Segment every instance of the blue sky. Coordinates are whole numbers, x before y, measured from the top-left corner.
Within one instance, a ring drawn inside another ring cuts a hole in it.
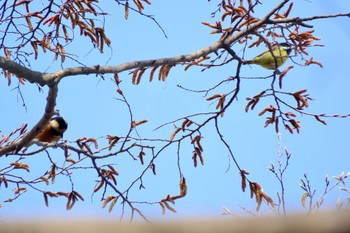
[[[200,23],[206,21],[214,22],[209,16],[216,6],[215,1],[152,1],[152,5],[146,7],[145,13],[154,15],[167,34],[167,39],[155,23],[132,12],[126,22],[123,15],[123,8],[112,7],[111,15],[106,16],[106,31],[112,41],[113,50],[106,49],[103,55],[90,50],[90,46],[73,45],[82,62],[88,65],[116,65],[129,61],[172,56],[192,52],[216,42],[217,36],[208,34],[210,30]],[[181,163],[188,186],[188,196],[175,202],[178,214],[169,213],[162,217],[160,207],[143,205],[139,208],[152,218],[179,218],[209,216],[221,216],[223,206],[238,214],[246,214],[242,207],[255,210],[255,202],[249,198],[249,192],[241,193],[238,171],[232,162],[228,171],[228,153],[213,132],[213,124],[209,124],[203,131],[203,140],[205,165],[193,169],[191,148],[184,144],[182,148]],[[202,90],[210,87],[235,73],[235,63],[201,72],[199,68],[192,68],[185,72],[181,66],[174,68],[165,82],[154,81],[149,83],[146,75],[138,86],[131,85],[131,77],[127,72],[121,73],[122,89],[133,109],[134,118],[138,120],[147,119],[148,123],[139,127],[137,132],[143,137],[169,137],[173,129],[172,125],[157,131],[153,131],[157,126],[185,115],[213,110],[215,106],[204,100],[202,94],[190,93],[178,88],[178,84],[190,89]],[[285,178],[287,208],[290,212],[303,211],[300,200],[303,192],[299,186],[301,177],[307,173],[317,197],[323,193],[325,175],[334,176],[350,170],[349,142],[350,134],[350,119],[326,119],[328,125],[324,126],[309,116],[298,116],[302,123],[301,133],[291,135],[282,129],[282,148],[287,147],[292,156]],[[350,112],[348,101],[349,63],[345,56],[350,52],[348,44],[350,35],[348,18],[313,21],[316,36],[320,37],[325,47],[309,48],[309,54],[324,65],[323,70],[317,66],[302,67],[295,66],[285,79],[285,91],[307,90],[315,100],[311,102],[308,111],[314,113],[345,114]],[[277,201],[276,192],[280,191],[278,182],[268,169],[270,162],[277,164],[278,136],[272,127],[264,128],[265,118],[256,116],[268,101],[261,103],[255,110],[248,113],[244,112],[245,98],[253,96],[269,85],[268,80],[243,80],[238,98],[219,122],[223,133],[241,167],[251,173],[249,178],[260,183],[267,194]],[[119,101],[115,86],[106,74],[104,82],[93,75],[64,78],[60,85],[57,106],[61,113],[70,123],[64,139],[71,140],[81,137],[100,137],[108,134],[123,135],[128,128],[129,118],[125,105]],[[0,211],[0,219],[30,216],[35,218],[43,215],[49,217],[119,217],[120,209],[118,204],[110,215],[107,209],[101,209],[99,193],[91,197],[96,173],[83,171],[75,172],[73,179],[75,189],[85,196],[85,202],[79,201],[71,211],[65,211],[65,199],[50,199],[50,208],[45,207],[42,194],[31,190],[11,204],[4,203]],[[36,86],[28,83],[21,88],[28,110],[24,109],[16,91],[3,80],[0,84],[0,110],[2,122],[0,129],[6,134],[26,121],[31,127],[43,113],[47,88],[40,94]],[[135,189],[130,196],[134,200],[158,201],[168,194],[178,194],[178,174],[176,164],[176,147],[171,147],[164,152],[157,162],[157,176],[147,175],[144,184],[147,188],[141,192]],[[307,16],[350,11],[350,3],[338,0],[331,3],[320,1],[303,1],[295,6],[290,16]],[[112,161],[120,174],[118,186],[125,188],[141,168],[138,163],[125,156]],[[39,154],[25,160],[31,167],[30,177],[40,174],[47,169],[49,162],[46,154]],[[31,63],[33,69],[52,73],[60,68],[60,64],[53,64],[44,57]],[[241,76],[267,76],[272,72],[256,66],[242,68]],[[334,207],[338,197],[346,199],[345,192],[335,191],[326,196],[325,209]],[[54,185],[46,188],[55,191],[70,191],[67,178],[59,178]],[[61,166],[64,159],[61,150],[49,150],[52,156]],[[246,57],[251,58],[266,48],[260,47],[247,50]],[[1,201],[7,198],[11,192],[1,187],[0,192]],[[260,17],[272,7],[264,4],[257,13]],[[74,62],[66,61],[64,67],[78,66]],[[230,90],[228,85],[221,88],[222,93]],[[261,213],[271,213],[264,205]],[[2,158],[4,164],[12,158]],[[285,66],[293,64],[289,60]]]

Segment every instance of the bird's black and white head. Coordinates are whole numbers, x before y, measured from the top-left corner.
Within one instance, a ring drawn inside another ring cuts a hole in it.
[[[279,43],[279,47],[280,46],[286,51],[288,55],[290,54],[293,48],[292,45],[286,42],[282,42],[284,43]]]
[[[50,124],[51,128],[57,132],[58,133],[62,135],[63,135],[63,133],[67,130],[68,126],[68,125],[67,121],[63,118],[59,116],[57,117],[55,117],[50,120]]]

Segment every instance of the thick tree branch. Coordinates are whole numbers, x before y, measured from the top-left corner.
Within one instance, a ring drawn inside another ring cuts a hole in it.
[[[248,25],[246,29],[224,37],[213,44],[197,51],[188,54],[165,58],[136,61],[121,64],[116,66],[102,66],[98,65],[92,66],[76,67],[63,69],[52,73],[43,73],[31,70],[21,65],[0,56],[0,68],[8,71],[19,77],[22,77],[32,83],[39,83],[41,86],[48,85],[50,89],[48,96],[48,100],[44,114],[40,121],[36,124],[30,132],[24,136],[22,140],[13,144],[8,147],[0,149],[0,155],[8,153],[12,151],[17,151],[30,142],[48,122],[54,112],[54,107],[56,103],[57,91],[58,91],[57,86],[61,79],[65,77],[79,75],[116,73],[137,68],[141,68],[154,67],[166,65],[175,65],[184,62],[189,62],[199,58],[204,57],[211,53],[215,53],[220,49],[224,49],[234,56],[235,52],[229,48],[233,43],[247,35],[252,33],[264,24],[279,23],[294,23],[301,24],[302,22],[317,19],[349,16],[350,13],[345,13],[341,14],[317,16],[302,18],[270,19],[272,15],[283,7],[290,0],[284,0],[267,14],[267,15],[255,23]],[[233,58],[239,60],[235,55]]]
[[[303,22],[318,19],[350,16],[350,13],[346,13],[330,15],[324,15],[301,18],[269,19],[273,14],[284,6],[289,0],[285,0],[268,13],[268,14],[257,22],[250,25],[244,30],[241,31],[223,38],[211,45],[194,52],[188,54],[165,58],[144,60],[129,62],[114,66],[99,66],[101,65],[76,67],[63,69],[52,73],[42,73],[35,71],[33,71],[27,68],[0,56],[0,67],[18,76],[26,79],[30,82],[40,84],[41,86],[48,85],[53,85],[65,77],[79,75],[117,73],[137,68],[143,68],[160,66],[165,65],[175,65],[184,62],[189,62],[212,53],[216,53],[220,49],[226,49],[230,47],[230,45],[239,39],[253,32],[263,24],[292,23],[300,24]]]
[[[43,115],[37,124],[19,141],[14,143],[9,146],[0,149],[0,156],[13,152],[17,152],[33,140],[48,123],[54,113],[54,108],[56,104],[56,100],[58,91],[58,89],[57,85],[54,85],[50,87],[47,99],[47,103],[45,109],[45,111]]]
[[[47,83],[44,79],[43,81],[42,75],[43,73],[29,69],[19,64],[7,59],[4,57],[0,56],[0,68],[6,70],[20,78],[24,78],[30,82],[33,83],[37,83],[41,85],[42,86],[46,85]]]

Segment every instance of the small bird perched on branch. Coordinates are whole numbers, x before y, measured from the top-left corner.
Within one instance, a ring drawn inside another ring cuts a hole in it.
[[[62,117],[58,116],[51,119],[48,125],[39,133],[35,139],[36,139],[41,142],[54,143],[56,143],[58,141],[63,137],[63,133],[67,130],[68,126],[68,124],[66,120]]]
[[[283,65],[287,60],[292,50],[292,45],[288,43],[280,43],[273,46],[272,47],[272,51],[273,55],[272,55],[270,50],[269,49],[267,50],[255,57],[251,60],[244,61],[243,64],[254,64],[259,65],[267,69],[274,70]]]

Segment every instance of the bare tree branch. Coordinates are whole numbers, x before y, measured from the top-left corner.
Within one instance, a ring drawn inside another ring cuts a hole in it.
[[[29,143],[31,141],[41,132],[43,128],[47,125],[54,113],[54,108],[56,104],[56,100],[58,91],[58,89],[57,85],[52,85],[54,86],[51,86],[48,93],[46,107],[43,115],[36,125],[23,137],[20,141],[12,143],[11,145],[3,148],[0,148],[0,156],[12,152],[16,152],[16,153]]]
[[[35,126],[27,133],[22,133],[11,141],[3,139],[0,149],[0,155],[11,155],[16,160],[0,171],[0,184],[10,178],[10,183],[16,185],[19,193],[21,184],[43,193],[46,204],[48,196],[62,195],[68,198],[67,209],[72,208],[79,195],[73,188],[72,169],[93,169],[98,180],[93,193],[102,190],[101,198],[104,202],[104,207],[109,201],[111,210],[120,197],[123,218],[125,207],[131,209],[131,220],[137,213],[146,220],[146,216],[137,208],[137,204],[159,204],[165,213],[165,209],[176,212],[168,203],[174,204],[175,200],[186,195],[187,189],[180,160],[180,152],[184,143],[189,143],[192,149],[194,167],[197,167],[197,157],[204,165],[203,147],[201,141],[204,130],[212,121],[214,131],[219,137],[219,141],[229,152],[229,161],[233,161],[242,178],[241,187],[244,192],[248,182],[252,198],[256,198],[258,211],[263,200],[274,208],[275,203],[262,189],[260,184],[247,178],[250,173],[242,169],[220,127],[220,120],[238,97],[241,86],[241,68],[244,63],[244,50],[251,46],[258,46],[263,42],[272,52],[272,45],[283,39],[293,42],[297,54],[308,54],[303,50],[311,45],[316,38],[311,31],[298,33],[300,27],[313,27],[305,22],[319,19],[339,17],[349,17],[350,13],[314,16],[304,18],[294,17],[288,18],[288,13],[280,14],[281,10],[286,8],[286,3],[291,2],[289,10],[294,3],[290,0],[282,0],[262,18],[254,18],[254,9],[260,4],[259,0],[234,3],[222,0],[216,12],[224,12],[222,18],[216,24],[204,23],[221,36],[215,43],[193,52],[177,56],[128,62],[112,66],[92,65],[66,68],[50,73],[36,71],[26,68],[25,63],[29,64],[29,60],[22,54],[33,55],[37,59],[40,49],[49,51],[55,56],[54,61],[61,57],[61,63],[69,56],[65,51],[66,45],[71,44],[74,27],[79,28],[81,35],[91,39],[92,46],[102,52],[105,44],[109,46],[111,42],[105,34],[104,20],[98,21],[105,13],[99,8],[96,1],[68,1],[57,3],[50,1],[49,5],[40,12],[29,12],[30,1],[14,1],[13,5],[7,7],[7,0],[0,8],[0,20],[6,28],[13,27],[10,32],[19,36],[19,44],[6,48],[8,31],[0,38],[5,57],[0,57],[0,67],[9,81],[12,75],[49,88],[45,110],[43,115]],[[136,127],[148,121],[134,121],[132,109],[121,89],[118,73],[131,70],[133,72],[132,83],[137,85],[146,70],[151,69],[150,78],[159,67],[159,77],[165,80],[171,67],[178,65],[186,65],[185,70],[192,66],[201,66],[207,69],[225,65],[237,60],[236,73],[208,89],[197,91],[181,87],[184,90],[208,94],[218,90],[225,83],[233,81],[235,85],[227,85],[228,92],[215,94],[205,100],[217,103],[215,111],[187,115],[161,125],[157,129],[174,125],[175,129],[169,139],[141,137]],[[54,113],[58,91],[58,85],[63,78],[73,78],[74,75],[114,74],[118,94],[122,95],[121,101],[126,104],[130,115],[128,132],[123,135],[109,135],[95,139],[83,137],[55,145],[64,155],[69,165],[57,166],[48,149],[53,145],[39,144],[42,148],[27,152],[21,149],[30,143],[48,123]],[[282,124],[292,132],[294,127],[299,133],[299,125],[294,112],[313,116],[319,121],[325,123],[320,117],[327,116],[311,114],[305,111],[309,98],[305,90],[290,92],[277,91],[277,84],[282,90],[282,79],[289,69],[279,73],[276,69],[272,76],[255,78],[258,79],[271,79],[270,89],[266,89],[248,100],[246,111],[254,109],[260,99],[268,97],[275,101],[276,107],[270,105],[258,114],[269,114],[266,125],[275,124],[278,133],[278,119],[282,120]],[[143,177],[151,171],[156,175],[156,163],[161,154],[174,145],[177,149],[177,166],[180,177],[180,195],[169,195],[159,201],[133,201],[128,197],[138,184],[140,189],[144,188]],[[120,154],[127,155],[132,161],[139,160],[142,167],[138,174],[123,189],[117,185],[117,172],[111,164],[103,164],[105,159],[119,156]],[[22,159],[44,151],[48,155],[52,171],[45,170],[45,175],[30,181],[10,173],[16,169],[24,169],[29,172],[29,165],[22,163]],[[57,194],[37,188],[34,184],[53,179],[55,175],[66,175],[71,185],[71,192]],[[6,9],[18,13],[18,18],[23,21],[26,32],[21,32],[14,22],[16,17],[4,13]],[[141,15],[151,18],[163,30],[153,17],[142,13],[143,6],[140,0],[135,0],[134,3]],[[129,7],[129,2],[114,0],[125,7],[125,18],[127,18],[129,8],[136,12],[136,8]],[[296,107],[279,97],[282,95],[294,98],[297,103]],[[228,14],[231,19],[230,27],[222,27],[224,19]],[[15,7],[23,4],[27,4],[27,15]],[[237,44],[243,46],[243,55],[234,51]],[[12,135],[26,130],[26,125],[13,131]],[[26,45],[35,51],[27,53],[21,49]],[[213,53],[216,57],[206,64],[200,63],[210,58]],[[290,32],[290,27],[295,28],[295,33],[287,36],[285,32]],[[321,64],[311,58],[306,64]],[[41,28],[48,23],[49,34]],[[82,160],[91,162],[87,166],[79,164]],[[104,145],[98,149],[98,140],[103,140]],[[293,113],[283,111],[283,107],[290,109]],[[145,154],[150,154],[149,158],[142,159]],[[299,40],[295,39],[302,33],[303,37]],[[115,194],[107,196],[110,190]],[[279,176],[281,183],[283,170]],[[79,158],[70,157],[71,153]],[[32,22],[37,24],[32,28]],[[95,22],[101,23],[95,27]],[[142,1],[151,4],[148,0]],[[28,15],[33,16],[32,21]],[[272,55],[277,63],[276,57]]]

